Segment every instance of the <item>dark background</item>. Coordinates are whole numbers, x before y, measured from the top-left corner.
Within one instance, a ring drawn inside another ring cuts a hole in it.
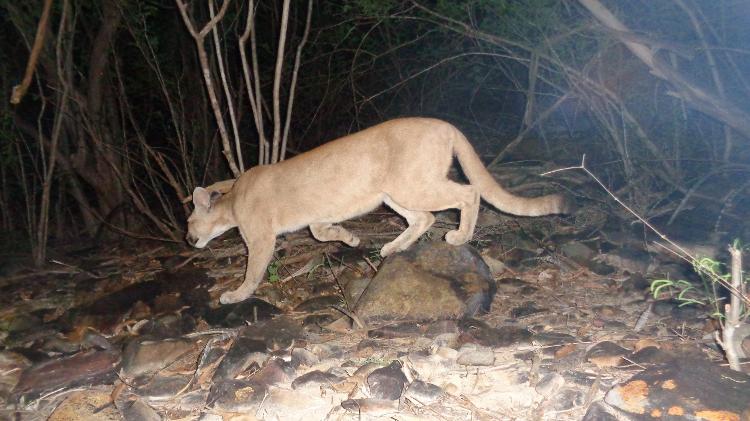
[[[397,116],[430,116],[448,120],[463,130],[494,169],[513,163],[546,162],[548,168],[579,165],[585,153],[587,166],[622,200],[658,227],[692,227],[708,240],[718,242],[747,237],[750,178],[750,49],[750,1],[730,0],[587,1],[541,0],[335,1],[315,0],[306,41],[301,50],[288,134],[287,157],[335,138]],[[16,106],[8,101],[13,87],[22,81],[45,2],[0,0],[0,207],[1,253],[6,256],[29,255],[39,265],[47,260],[46,252],[64,244],[131,239],[182,242],[189,207],[180,202],[197,186],[233,177],[222,149],[222,139],[202,74],[196,46],[174,1],[62,0],[52,2],[47,30],[28,91]],[[245,169],[258,163],[259,130],[247,94],[238,42],[247,24],[248,2],[232,0],[216,28],[220,52],[210,32],[203,43],[234,161],[238,162],[229,108],[232,103]],[[257,71],[250,66],[249,79],[260,86],[264,137],[273,139],[273,89],[284,2],[259,0],[254,6]],[[288,29],[279,82],[280,128],[284,129],[298,48],[304,36],[308,1],[289,1]],[[628,225],[634,220],[578,169],[553,175],[555,182],[566,187],[583,205],[605,207]],[[210,20],[209,2],[195,0],[186,4],[189,19],[198,30]],[[610,21],[591,13],[591,4],[608,10],[625,27],[613,29]],[[230,95],[229,102],[220,81],[223,72]]]

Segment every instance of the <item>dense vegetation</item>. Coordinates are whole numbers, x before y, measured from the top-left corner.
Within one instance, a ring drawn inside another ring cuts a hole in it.
[[[559,166],[577,164],[585,152],[588,165],[642,215],[668,223],[691,209],[713,230],[741,235],[747,219],[750,161],[750,80],[750,8],[747,0],[579,1],[554,0],[308,1],[273,0],[239,1],[38,0],[23,2],[1,0],[0,88],[5,99],[0,106],[0,228],[11,252],[32,252],[37,263],[44,262],[47,243],[114,235],[180,241],[188,208],[180,202],[194,187],[234,176],[239,170],[304,151],[325,141],[395,116],[414,115],[441,117],[461,127],[493,165],[520,158],[552,161]],[[32,71],[26,95],[16,94],[17,105],[7,100],[28,69]],[[582,193],[580,177],[570,187]]]

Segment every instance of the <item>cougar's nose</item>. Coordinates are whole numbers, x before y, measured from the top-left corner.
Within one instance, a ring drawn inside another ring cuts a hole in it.
[[[192,246],[196,246],[195,245],[197,241],[197,238],[196,238],[190,234],[187,234],[186,239],[187,243]]]

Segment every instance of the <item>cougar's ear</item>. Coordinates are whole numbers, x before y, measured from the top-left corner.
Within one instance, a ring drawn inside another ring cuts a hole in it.
[[[193,203],[196,209],[201,208],[207,210],[210,208],[212,201],[211,193],[203,187],[196,187],[193,192],[192,197]]]
[[[213,205],[222,195],[222,193],[217,191],[210,191],[210,195],[209,200],[210,198],[210,204]]]

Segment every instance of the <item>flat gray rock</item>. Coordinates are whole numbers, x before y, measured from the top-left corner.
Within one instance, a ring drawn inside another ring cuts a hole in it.
[[[130,402],[125,403],[121,409],[121,414],[124,421],[161,421],[162,417],[152,408],[141,400],[137,399]]]
[[[528,329],[519,326],[511,325],[500,326],[496,328],[491,327],[481,320],[471,319],[464,319],[459,322],[459,326],[462,342],[473,343],[494,348],[511,346],[517,344],[529,344],[532,334]]]
[[[191,380],[191,376],[183,375],[171,375],[167,376],[157,375],[152,378],[144,385],[136,389],[136,393],[140,396],[149,401],[161,401],[168,400],[174,397],[187,386]]]
[[[334,384],[339,383],[345,379],[329,372],[323,372],[318,370],[314,370],[298,377],[291,383],[292,390],[312,384]]]
[[[79,353],[69,357],[42,362],[24,370],[13,392],[16,398],[34,399],[44,393],[55,390],[71,388],[82,385],[90,386],[111,383],[116,377],[115,369],[120,360],[119,352],[109,350],[105,351],[88,351]]]
[[[494,364],[495,358],[494,354],[491,348],[477,345],[475,344],[465,344],[459,349],[459,353],[457,359],[457,363],[461,365],[480,366],[490,366]]]
[[[348,412],[356,414],[359,416],[366,415],[372,417],[380,417],[398,412],[399,406],[399,402],[394,400],[382,399],[349,399],[342,402],[340,406]]]
[[[555,373],[550,373],[545,376],[536,384],[535,388],[536,392],[545,397],[548,398],[556,394],[562,387],[565,383],[565,379],[559,374]]]
[[[131,378],[146,374],[154,373],[170,365],[193,348],[194,342],[187,339],[177,338],[179,339],[155,340],[157,341],[145,340],[134,340],[127,345],[123,353],[122,362],[122,371],[125,376]]]
[[[405,397],[416,401],[424,405],[428,405],[438,400],[445,395],[445,392],[438,386],[431,383],[424,382],[419,380],[416,380],[409,385],[404,394]]]

